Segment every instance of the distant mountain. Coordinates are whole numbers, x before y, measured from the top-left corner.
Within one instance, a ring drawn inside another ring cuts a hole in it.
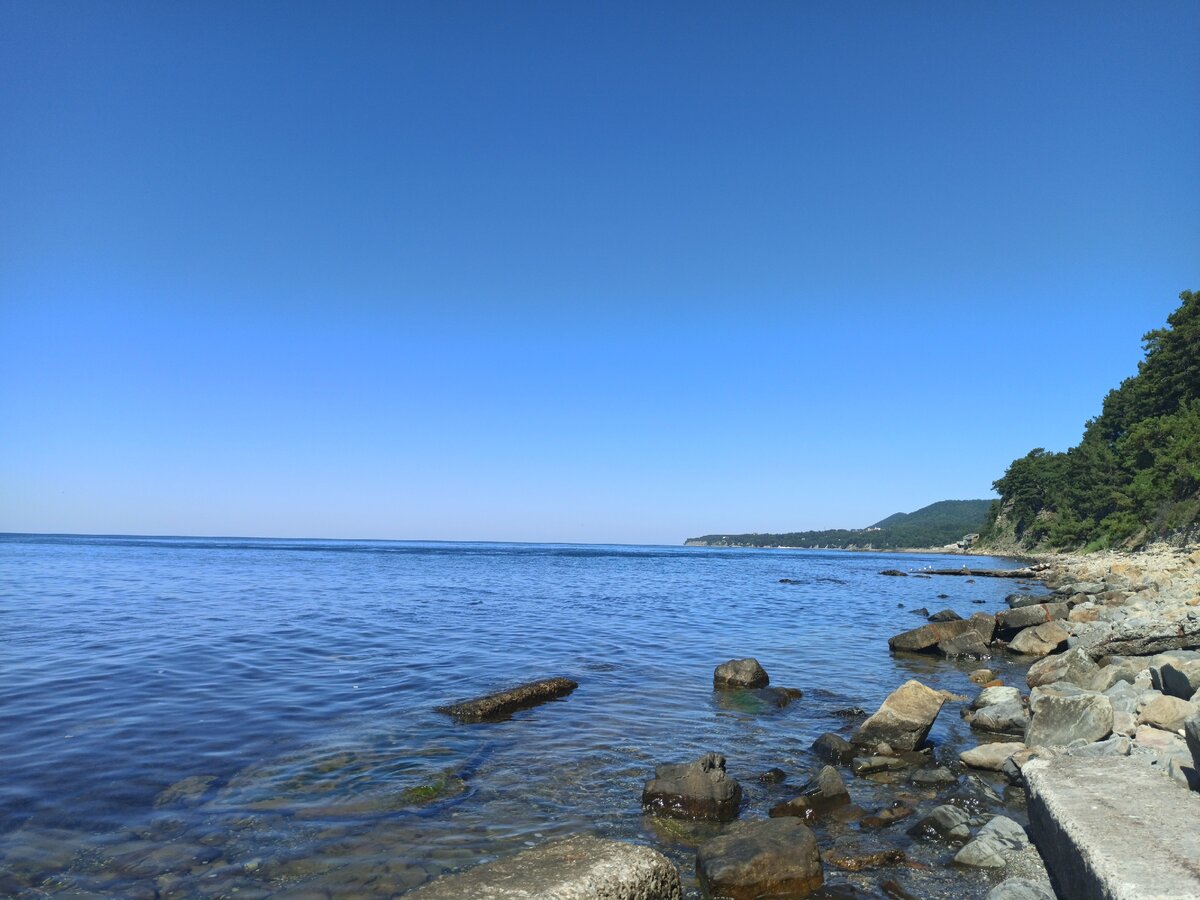
[[[859,549],[904,549],[943,546],[959,542],[968,534],[979,533],[987,520],[992,501],[983,500],[950,500],[937,502],[911,513],[896,513],[864,529],[838,529],[777,534],[763,533],[728,535],[712,534],[688,539],[684,545],[696,546],[779,547]]]

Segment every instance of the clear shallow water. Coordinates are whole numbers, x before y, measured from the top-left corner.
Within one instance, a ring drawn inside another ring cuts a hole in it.
[[[848,732],[858,721],[837,713],[854,705],[870,710],[907,678],[974,696],[965,674],[979,665],[888,655],[887,637],[924,622],[909,609],[995,610],[1015,584],[999,579],[881,577],[880,569],[955,565],[939,556],[659,547],[8,536],[0,544],[0,895],[211,896],[391,896],[436,875],[580,829],[655,845],[673,857],[694,889],[694,845],[705,833],[658,823],[640,813],[640,789],[655,765],[718,750],[747,792],[743,818],[764,815],[821,765],[807,749],[823,731]],[[548,675],[568,675],[581,683],[573,695],[496,724],[461,725],[434,711],[434,706]],[[780,710],[710,690],[716,663],[756,655],[776,686],[801,688],[805,697]],[[986,878],[946,876],[941,850],[916,847],[911,853],[934,868],[827,877],[871,890],[885,876],[951,897],[986,893]],[[944,757],[975,741],[948,703],[931,737]],[[860,779],[849,783],[855,802],[870,809],[890,803],[898,788]],[[762,786],[755,777],[772,766],[789,772],[788,785]],[[903,823],[888,830],[887,839],[907,847]],[[933,796],[907,789],[910,802],[931,805]],[[975,568],[1016,564],[975,557]]]

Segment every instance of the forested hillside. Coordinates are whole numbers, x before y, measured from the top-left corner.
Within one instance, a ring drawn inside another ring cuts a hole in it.
[[[895,549],[944,546],[959,541],[967,534],[980,531],[987,519],[991,500],[951,500],[938,502],[911,513],[897,513],[863,529],[835,529],[805,532],[722,535],[706,535],[686,540],[688,545],[764,547]]]
[[[1168,325],[1144,335],[1145,356],[1136,373],[1106,395],[1100,415],[1086,424],[1080,444],[1064,452],[1048,452],[1040,447],[1014,462],[993,486],[1001,498],[994,505],[983,539],[984,544],[1089,549],[1134,545],[1196,527],[1200,510],[1200,293],[1188,291],[1180,295],[1181,305],[1168,318]]]

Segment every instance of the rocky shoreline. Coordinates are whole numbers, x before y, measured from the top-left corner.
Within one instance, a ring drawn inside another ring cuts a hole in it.
[[[977,878],[945,896],[987,896],[988,900],[1100,896],[1140,896],[1139,877],[1173,885],[1163,896],[1200,895],[1200,868],[1182,864],[1171,868],[1126,865],[1123,831],[1092,820],[1077,795],[1088,771],[1128,786],[1127,796],[1108,798],[1114,811],[1130,804],[1129,819],[1154,821],[1159,810],[1139,806],[1139,796],[1153,797],[1174,816],[1200,814],[1200,550],[1160,547],[1139,553],[1038,557],[1029,573],[1051,592],[1038,594],[1029,580],[1007,598],[1008,609],[964,618],[943,614],[890,640],[892,652],[981,661],[970,679],[981,687],[974,699],[933,689],[914,679],[898,687],[850,735],[822,734],[811,749],[828,763],[764,818],[744,807],[742,790],[719,752],[660,766],[642,790],[647,817],[680,822],[672,833],[696,847],[696,873],[706,897],[911,897],[905,873],[915,878],[930,867],[887,838],[902,820],[907,837],[936,846],[955,870],[998,872],[982,885]],[[635,845],[595,840],[584,854],[590,861],[578,878],[563,863],[564,841],[432,882],[413,896],[455,896],[460,887],[486,897],[682,897],[677,869],[651,848],[637,847],[638,867],[621,863]],[[1146,830],[1141,856],[1166,859],[1200,859],[1190,825],[1176,822]],[[928,746],[927,735],[946,704],[956,705],[980,742],[949,760],[942,748]],[[757,659],[722,662],[713,673],[715,691],[775,691]],[[894,801],[869,811],[852,802],[858,778],[894,786]],[[1024,685],[1005,683],[983,665],[999,654],[1030,663]],[[780,770],[761,774],[760,781],[787,778]],[[1027,801],[1030,828],[1021,826]]]

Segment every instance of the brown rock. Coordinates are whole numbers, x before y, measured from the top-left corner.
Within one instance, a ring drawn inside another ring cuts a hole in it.
[[[762,898],[804,898],[823,884],[823,871],[815,837],[809,828],[794,817],[743,822],[700,846],[697,856],[697,874],[705,895],[736,900],[758,900]]]

